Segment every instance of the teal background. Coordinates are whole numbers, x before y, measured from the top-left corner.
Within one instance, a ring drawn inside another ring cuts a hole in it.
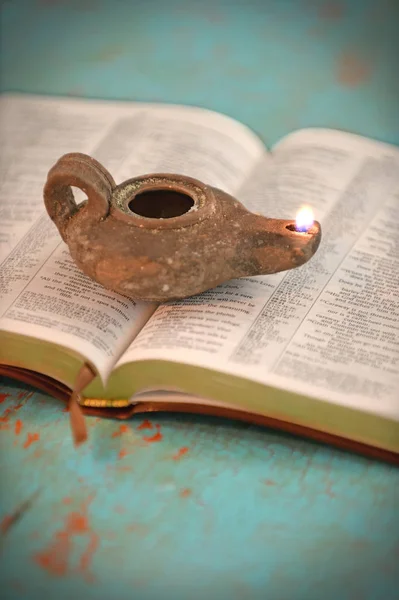
[[[268,430],[211,419],[171,416],[151,419],[152,429],[139,429],[142,419],[132,419],[121,432],[119,422],[89,419],[90,442],[77,451],[72,447],[67,414],[57,401],[2,379],[0,390],[0,480],[0,582],[4,597],[26,599],[47,595],[66,600],[75,596],[100,599],[210,598],[284,600],[393,600],[399,597],[399,471],[392,467]],[[1,2],[1,90],[7,91],[194,104],[221,111],[251,126],[270,146],[289,131],[310,125],[342,128],[399,145],[399,3],[395,1],[188,1],[17,0]],[[13,527],[6,528],[7,516],[36,490],[32,504]],[[153,442],[144,439],[159,433]]]

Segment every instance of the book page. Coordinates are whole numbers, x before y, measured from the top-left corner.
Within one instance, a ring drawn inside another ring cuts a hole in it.
[[[110,171],[117,183],[134,176],[154,172],[175,172],[190,175],[235,194],[259,159],[266,156],[266,150],[254,134],[238,123],[224,116],[197,108],[51,98],[12,95],[2,97],[0,103],[0,129],[2,141],[0,152],[0,330],[18,333],[57,343],[81,354],[92,362],[104,380],[114,364],[155,309],[154,305],[134,301],[107,291],[84,275],[76,268],[56,228],[45,212],[42,193],[48,171],[60,156],[68,152],[82,152],[92,155]],[[77,189],[77,201],[85,198]]]
[[[193,364],[252,379],[259,382],[325,400],[399,419],[399,149],[344,133],[322,130],[307,130],[289,136],[274,149],[274,164],[260,162],[248,182],[241,188],[240,197],[249,208],[274,217],[293,218],[302,204],[310,204],[322,226],[322,242],[316,255],[306,264],[294,270],[273,275],[234,280],[191,299],[159,307],[119,363],[140,359],[161,359]]]

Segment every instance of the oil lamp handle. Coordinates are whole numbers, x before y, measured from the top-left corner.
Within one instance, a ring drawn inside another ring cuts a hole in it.
[[[76,204],[71,186],[79,187],[88,197],[87,208],[92,219],[96,221],[103,219],[108,215],[112,193],[115,183],[111,175],[99,162],[87,155],[80,153],[68,153],[61,157],[49,171],[43,193],[45,206],[50,217],[57,227],[65,242],[66,226],[70,218],[79,210],[79,206]]]

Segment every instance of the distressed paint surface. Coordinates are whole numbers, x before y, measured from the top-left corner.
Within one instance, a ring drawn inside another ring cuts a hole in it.
[[[398,104],[399,84],[397,74],[399,3],[395,0],[247,0],[162,1],[126,0],[5,0],[2,4],[2,66],[1,89],[107,98],[159,101],[194,104],[221,111],[242,121],[254,129],[271,145],[295,128],[318,125],[346,129],[399,144]]]
[[[164,597],[177,599],[213,597],[228,598],[262,598],[283,599],[393,599],[397,597],[399,544],[399,469],[264,429],[210,419],[153,415],[152,419],[134,418],[129,424],[95,418],[88,419],[89,442],[77,451],[72,446],[65,409],[60,402],[38,393],[21,393],[14,383],[3,379],[2,388],[8,395],[0,410],[9,428],[0,434],[0,475],[1,479],[0,526],[1,551],[0,582],[13,598],[36,598],[43,592],[65,599],[79,593],[90,599],[129,598],[136,592],[141,600]],[[16,518],[13,513],[35,493],[34,499]],[[20,428],[33,443],[27,444]]]
[[[287,600],[394,600],[399,586],[399,470],[264,429],[207,419],[169,417],[133,420],[127,424],[89,419],[90,442],[77,451],[72,448],[67,413],[57,401],[2,379],[0,386],[0,585],[7,598],[35,598],[44,594],[66,600],[77,595],[90,599],[213,598]],[[1,2],[2,69],[0,83],[2,90],[186,103],[218,109],[250,125],[271,145],[292,129],[313,125],[341,128],[399,144],[399,81],[397,75],[399,4],[393,0],[363,1],[272,0],[181,2],[105,0],[8,1]]]

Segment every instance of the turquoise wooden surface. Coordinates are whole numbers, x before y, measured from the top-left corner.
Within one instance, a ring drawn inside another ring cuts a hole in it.
[[[1,530],[0,581],[3,598],[34,598],[46,594],[62,599],[77,596],[103,599],[210,598],[286,600],[392,600],[399,595],[399,471],[391,467],[267,430],[209,419],[157,417],[148,424],[136,418],[123,427],[112,421],[89,419],[90,443],[76,452],[71,445],[67,416],[59,402],[4,379],[1,384],[0,424]],[[189,103],[217,109],[245,122],[271,144],[293,129],[309,125],[338,127],[399,144],[399,79],[397,75],[399,3],[392,1],[237,1],[193,2],[70,0],[13,1],[1,2],[1,89],[32,92]],[[30,506],[13,526],[8,527],[7,515],[37,491]]]

